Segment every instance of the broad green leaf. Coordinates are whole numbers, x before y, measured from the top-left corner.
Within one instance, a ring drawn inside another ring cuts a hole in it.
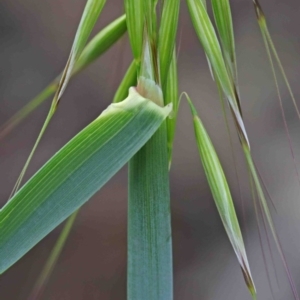
[[[205,7],[201,0],[187,0],[188,5],[193,25],[199,39],[202,45],[206,55],[209,60],[211,66],[214,74],[217,78],[228,101],[241,139],[246,141],[250,145],[242,117],[241,110],[237,93],[231,76],[228,72],[225,64],[220,46],[214,29]]]
[[[220,216],[225,229],[234,250],[243,273],[246,284],[253,298],[256,299],[256,291],[252,277],[241,232],[238,220],[227,181],[217,154],[208,134],[195,109],[189,97],[187,96],[188,101],[192,112],[195,134],[201,160],[212,194]]]
[[[173,111],[171,117],[167,119],[167,136],[168,154],[169,168],[171,167],[173,147],[174,140],[179,106],[178,84],[177,67],[177,61],[176,52],[174,48],[173,55],[170,66],[167,81],[166,86],[164,90],[164,103],[167,104],[172,103],[173,107]]]
[[[73,71],[72,76],[76,75],[85,68],[96,60],[100,56],[120,39],[126,31],[126,21],[125,14],[111,23],[98,33],[87,45],[83,51],[79,59],[76,63]],[[54,94],[57,89],[58,85],[61,75],[60,75],[51,83],[37,96],[33,99],[27,104],[3,125],[0,128],[0,140],[4,137],[21,122],[27,117],[49,97]],[[121,98],[120,101],[124,99],[127,95],[126,93],[125,97]],[[128,88],[125,92],[128,93]]]
[[[86,47],[76,64],[74,73],[78,72],[97,58],[104,51],[121,35],[126,31],[125,16],[122,16],[113,22],[98,34]],[[40,297],[46,285],[48,280],[51,275],[62,250],[71,231],[79,210],[78,210],[68,218],[52,250],[34,287],[30,298],[35,299]],[[127,97],[129,88],[132,86],[136,85],[136,67],[134,61],[129,68],[122,82],[115,95],[113,102],[120,102]],[[108,35],[108,39],[104,38]]]
[[[237,77],[236,66],[236,61],[235,46],[233,26],[230,5],[230,0],[211,0],[214,16],[219,35],[224,55],[225,62],[228,69],[234,80],[236,81]]]
[[[130,65],[124,77],[115,94],[113,99],[113,103],[117,103],[121,101],[125,98],[126,98],[128,93],[128,89],[132,86],[136,86],[137,84],[137,74],[136,65],[134,61],[130,64]]]
[[[147,141],[159,127],[172,110],[170,105],[164,108],[160,107],[138,94],[135,88],[131,88],[127,99],[119,103],[112,104],[94,121],[76,136],[43,166],[0,211],[0,274],[11,266],[52,230],[94,195]]]
[[[175,46],[177,30],[178,21],[180,4],[180,0],[165,0],[163,7],[161,20],[160,24],[158,40],[159,53],[160,69],[161,81],[163,88],[167,80],[173,53]]]

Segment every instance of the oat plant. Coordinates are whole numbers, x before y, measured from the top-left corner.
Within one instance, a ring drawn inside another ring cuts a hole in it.
[[[64,70],[44,90],[0,127],[0,140],[4,137],[42,103],[53,96],[48,115],[30,154],[12,190],[11,197],[0,211],[0,273],[4,272],[63,221],[68,219],[30,295],[30,299],[39,299],[70,232],[79,210],[104,184],[126,164],[128,164],[128,227],[127,300],[173,300],[172,242],[169,173],[172,163],[173,144],[178,110],[181,105],[189,105],[194,126],[195,142],[216,207],[240,267],[247,287],[253,299],[259,298],[251,271],[230,188],[217,153],[194,104],[198,99],[190,99],[187,91],[178,91],[177,63],[178,47],[176,40],[181,0],[124,0],[124,14],[103,29],[88,42],[91,33],[105,5],[106,0],[87,0]],[[238,69],[235,51],[234,28],[229,0],[187,0],[190,18],[197,36],[206,56],[211,75],[219,92],[225,123],[232,118],[236,131],[232,133],[238,136],[248,169],[253,197],[255,212],[262,217],[273,238],[287,274],[295,300],[299,298],[271,217],[264,186],[253,161],[249,138],[242,114],[243,99],[238,86]],[[92,122],[63,147],[22,186],[22,179],[43,135],[57,110],[70,80],[99,57],[122,37],[127,30],[133,59],[110,105]],[[274,59],[278,66],[299,115],[295,99],[267,27],[265,17],[258,1],[253,1],[254,8],[278,89],[277,78],[274,68]],[[207,10],[209,3],[212,8],[212,16]],[[226,114],[228,105],[230,114]]]

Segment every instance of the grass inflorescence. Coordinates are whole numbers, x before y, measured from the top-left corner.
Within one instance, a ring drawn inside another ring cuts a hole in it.
[[[54,96],[45,122],[12,192],[11,199],[0,211],[0,273],[4,272],[53,229],[68,218],[64,228],[32,292],[31,299],[37,299],[41,294],[61,252],[73,225],[79,208],[115,174],[125,164],[129,165],[128,202],[128,242],[127,297],[131,300],[173,300],[172,236],[169,177],[175,136],[180,99],[179,92],[177,54],[178,50],[176,42],[181,0],[124,0],[125,13],[102,30],[88,43],[90,35],[105,5],[106,0],[87,0],[65,67],[60,75],[37,96],[0,128],[0,140],[50,96]],[[213,19],[209,13],[207,0],[186,0],[194,29],[206,56],[211,73],[218,89],[228,131],[227,116],[224,106],[227,102],[248,170],[256,215],[262,214],[262,222],[265,229],[270,231],[284,265],[295,299],[300,299],[274,225],[265,194],[264,186],[254,162],[242,111],[242,96],[239,91],[234,24],[229,0],[211,0]],[[130,43],[133,60],[123,78],[109,107],[94,121],[84,129],[56,154],[19,190],[23,177],[36,149],[56,111],[71,78],[92,63],[121,38],[127,30]],[[244,242],[229,185],[219,157],[194,105],[188,95],[184,92],[191,110],[195,136],[201,162],[219,215],[242,271],[242,275],[253,299],[256,299],[255,276],[251,272]],[[290,139],[283,109],[275,67],[276,63],[283,77],[299,118],[300,114],[291,88],[267,26],[266,18],[258,1],[253,0],[256,15],[272,70],[287,132]],[[233,133],[229,132],[230,140]]]

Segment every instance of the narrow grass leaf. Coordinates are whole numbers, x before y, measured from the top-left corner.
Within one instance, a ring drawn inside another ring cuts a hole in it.
[[[95,36],[87,45],[84,49],[79,59],[76,63],[73,71],[72,76],[76,75],[92,63],[98,58],[121,38],[126,31],[126,19],[125,14],[108,25]],[[0,128],[0,140],[6,136],[12,130],[46,100],[56,92],[61,76],[60,74],[55,80],[51,83],[38,95],[27,104],[4,124]],[[127,95],[120,100],[124,100]]]
[[[239,225],[229,187],[217,154],[207,132],[204,127],[189,97],[187,97],[193,117],[194,127],[196,139],[202,164],[216,205],[223,224],[225,229],[236,255],[241,268],[247,286],[253,298],[256,299],[256,292],[249,265],[241,231]]]
[[[171,62],[173,55],[173,51],[175,48],[176,37],[177,31],[179,12],[180,6],[180,0],[165,0],[163,5],[162,14],[159,31],[158,39],[159,54],[160,68],[161,84],[162,84],[163,89],[167,80]]]
[[[171,115],[167,120],[167,137],[168,153],[169,169],[171,166],[174,140],[179,106],[178,84],[177,65],[177,61],[176,52],[174,48],[173,55],[169,69],[167,81],[163,94],[164,94],[164,103],[167,104],[172,103],[173,107],[173,111]]]
[[[137,69],[139,73],[139,71],[141,60],[143,45],[144,19],[144,0],[124,0],[127,26],[131,46],[134,58],[137,65]]]
[[[78,60],[75,64],[74,70],[72,75],[73,75],[81,71],[96,60],[122,37],[126,31],[127,27],[126,26],[126,17],[127,16],[123,15],[118,18],[109,24],[104,28],[97,34],[92,39],[86,46],[82,52]]]
[[[84,9],[79,26],[76,33],[75,37],[69,57],[61,78],[54,100],[54,102],[58,103],[68,83],[74,68],[76,62],[80,56],[87,42],[93,28],[107,0],[88,0]]]
[[[206,9],[201,0],[187,0],[187,2],[191,17],[194,28],[206,54],[208,58],[212,68],[214,74],[218,79],[221,86],[224,94],[228,101],[236,124],[239,132],[240,138],[246,141],[250,145],[242,117],[241,113],[241,109],[239,99],[231,76],[228,72],[224,61],[220,45],[218,40],[214,29],[210,19],[207,13]]]
[[[135,88],[131,88],[128,98],[119,103],[111,104],[99,117],[76,136],[43,166],[0,211],[0,229],[1,233],[0,244],[0,274],[11,266],[52,230],[88,200],[140,149],[159,127],[171,111],[171,106],[160,107],[138,94]]]
[[[137,74],[136,65],[134,61],[130,64],[130,65],[125,75],[116,92],[113,99],[113,103],[117,103],[121,101],[127,97],[129,88],[132,86],[136,86],[137,84]]]

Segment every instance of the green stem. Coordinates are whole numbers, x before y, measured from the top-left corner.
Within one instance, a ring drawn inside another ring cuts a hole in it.
[[[129,196],[128,219],[128,266],[127,299],[134,300],[173,300],[172,250],[171,225],[169,184],[166,123],[164,123],[160,128],[141,150],[132,158],[129,164]]]

